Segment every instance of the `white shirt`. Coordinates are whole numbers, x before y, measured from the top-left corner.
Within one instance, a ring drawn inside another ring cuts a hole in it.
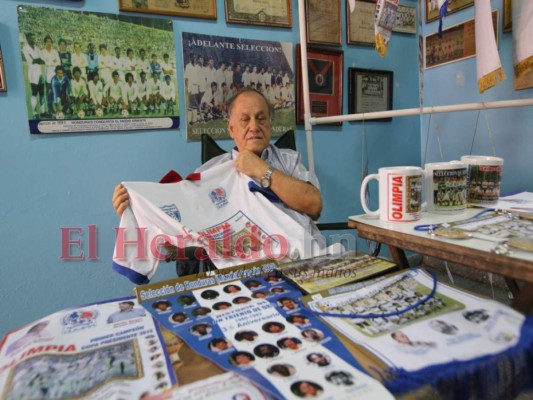
[[[191,181],[185,180],[178,183],[162,184],[143,182],[124,182],[130,198],[130,205],[122,215],[113,260],[113,269],[124,275],[137,284],[145,283],[155,275],[160,260],[150,248],[150,243],[159,235],[168,235],[165,239],[179,248],[191,246],[211,247],[208,253],[212,262],[220,269],[266,258],[270,254],[274,256],[285,253],[293,257],[298,256],[306,258],[311,254],[304,248],[309,236],[303,227],[275,206],[261,194],[250,192],[248,185],[250,178],[236,171],[233,161],[228,161],[202,172],[200,181]],[[238,251],[234,243],[242,243],[257,226],[261,244],[252,257],[246,257],[246,253]],[[121,240],[135,240],[138,236],[138,228],[145,228],[146,246],[121,245]],[[215,242],[217,249],[229,247],[232,251],[224,256],[218,251],[214,255]],[[291,246],[286,247],[287,241]]]

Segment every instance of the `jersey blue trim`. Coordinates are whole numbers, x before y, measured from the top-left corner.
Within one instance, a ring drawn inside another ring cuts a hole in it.
[[[136,284],[145,284],[149,283],[149,279],[146,276],[139,273],[117,263],[113,261],[112,266],[113,269],[120,274],[126,277],[132,282]]]
[[[258,192],[264,195],[269,201],[274,203],[277,202],[281,202],[281,199],[270,189],[266,189],[261,187],[251,180],[248,184],[248,185],[250,192]]]

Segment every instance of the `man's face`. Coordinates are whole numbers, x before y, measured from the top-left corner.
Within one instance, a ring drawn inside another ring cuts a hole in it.
[[[119,303],[119,307],[120,311],[129,311],[134,307],[131,304],[127,303]]]
[[[75,53],[79,54],[81,50],[81,48],[80,44],[75,44],[74,47]]]
[[[56,72],[57,77],[60,79],[62,79],[64,75],[64,71],[62,69],[58,69]]]
[[[238,97],[234,102],[232,109],[231,116],[228,122],[228,128],[231,136],[234,140],[239,152],[247,150],[251,151],[258,155],[268,146],[271,135],[271,125],[268,105],[264,99],[260,94],[252,92],[245,92]]]
[[[31,34],[27,36],[27,41],[29,45],[33,47],[35,43],[35,39],[34,35]]]

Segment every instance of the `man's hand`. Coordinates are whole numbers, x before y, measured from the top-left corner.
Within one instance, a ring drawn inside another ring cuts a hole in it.
[[[246,150],[239,154],[239,155],[235,160],[235,166],[238,171],[252,178],[261,179],[264,175],[269,167],[269,164],[263,160],[252,151]]]
[[[129,196],[127,190],[122,184],[118,184],[115,188],[112,199],[113,208],[114,208],[119,217],[121,217],[124,211],[129,205]]]

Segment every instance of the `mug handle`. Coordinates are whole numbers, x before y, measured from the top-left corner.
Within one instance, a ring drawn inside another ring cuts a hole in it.
[[[422,183],[423,184],[422,191],[422,197],[426,199],[421,204],[421,211],[427,211],[427,201],[428,203],[427,193],[428,187],[427,189],[428,181],[427,183],[428,177],[428,173],[429,172],[424,169],[422,171],[422,178],[423,176]]]
[[[379,174],[370,174],[365,177],[361,185],[360,198],[361,204],[366,214],[370,215],[371,216],[379,216],[379,208],[375,211],[371,211],[366,203],[366,192],[367,186],[370,180],[375,179],[379,182]]]

